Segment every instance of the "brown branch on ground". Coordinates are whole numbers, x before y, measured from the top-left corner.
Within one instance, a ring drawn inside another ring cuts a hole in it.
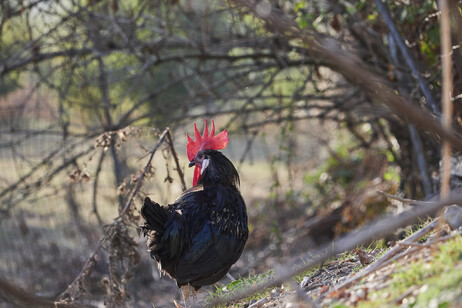
[[[427,248],[431,246],[432,243],[430,244],[411,243],[398,242],[397,244],[405,247],[423,248]]]
[[[361,279],[367,276],[389,264],[390,260],[406,248],[400,245],[397,245],[392,248],[386,252],[386,253],[373,263],[356,274],[355,276],[348,279],[334,289],[330,293],[347,287]],[[416,241],[428,233],[435,228],[439,219],[436,219],[430,223],[407,238],[401,243],[406,244],[412,243]]]

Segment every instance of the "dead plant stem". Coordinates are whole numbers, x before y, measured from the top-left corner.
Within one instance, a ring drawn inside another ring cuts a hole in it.
[[[452,87],[452,63],[451,59],[452,55],[451,37],[450,20],[448,0],[440,0],[438,1],[441,13],[440,19],[441,39],[442,76],[442,111],[443,109],[442,125],[446,130],[450,130],[452,126],[452,105],[451,101]],[[451,150],[452,151],[450,142],[444,139],[442,147],[442,163],[441,186],[441,200],[448,198],[450,189]]]
[[[127,201],[126,202],[124,207],[117,218],[114,220],[118,220],[122,218],[128,210],[134,198],[138,192],[142,184],[145,175],[150,165],[155,153],[164,141],[170,129],[167,127],[163,132],[159,139],[157,143],[151,151],[150,156],[142,172],[138,177],[137,179],[136,186],[131,190],[130,195]]]
[[[181,167],[180,166],[178,157],[176,151],[175,151],[172,138],[171,133],[172,132],[168,131],[167,136],[167,141],[169,145],[176,165],[176,169],[180,178],[182,189],[184,192],[186,189],[186,185],[184,177],[184,174]]]

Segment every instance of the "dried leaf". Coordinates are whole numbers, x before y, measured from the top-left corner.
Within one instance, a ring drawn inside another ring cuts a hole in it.
[[[365,265],[372,263],[373,259],[373,256],[369,254],[365,251],[360,249],[357,249],[355,252],[359,259],[361,264],[364,266]]]
[[[335,299],[340,299],[347,298],[349,297],[349,293],[346,292],[344,288],[342,288],[342,289],[334,291],[329,294],[329,297],[331,297]]]
[[[121,183],[117,189],[117,195],[123,195],[125,190],[126,184],[124,181],[122,184]]]
[[[321,292],[320,290],[321,294],[322,294],[326,293],[329,289],[330,288],[326,285],[323,285],[321,288]]]

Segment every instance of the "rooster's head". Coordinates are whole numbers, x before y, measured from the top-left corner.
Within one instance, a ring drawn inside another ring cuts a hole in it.
[[[220,150],[225,148],[229,140],[227,131],[225,130],[221,132],[215,136],[215,126],[212,120],[212,127],[209,135],[209,133],[206,119],[204,119],[204,130],[202,136],[197,128],[196,124],[194,122],[195,136],[195,141],[187,134],[188,143],[186,147],[187,149],[187,155],[190,162],[189,166],[195,166],[193,181],[193,186],[195,186],[202,175],[204,171],[208,166],[210,162],[210,154],[208,150]]]

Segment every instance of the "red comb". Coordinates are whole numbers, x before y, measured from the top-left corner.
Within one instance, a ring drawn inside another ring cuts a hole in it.
[[[195,140],[192,140],[188,134],[187,135],[188,142],[186,146],[187,150],[187,155],[190,162],[200,150],[210,150],[208,149],[216,150],[220,150],[225,148],[229,140],[227,131],[225,130],[214,136],[215,128],[214,121],[212,121],[212,129],[209,135],[207,124],[207,120],[204,119],[205,124],[204,127],[204,131],[202,137],[198,130],[196,124],[194,122],[195,134]]]

